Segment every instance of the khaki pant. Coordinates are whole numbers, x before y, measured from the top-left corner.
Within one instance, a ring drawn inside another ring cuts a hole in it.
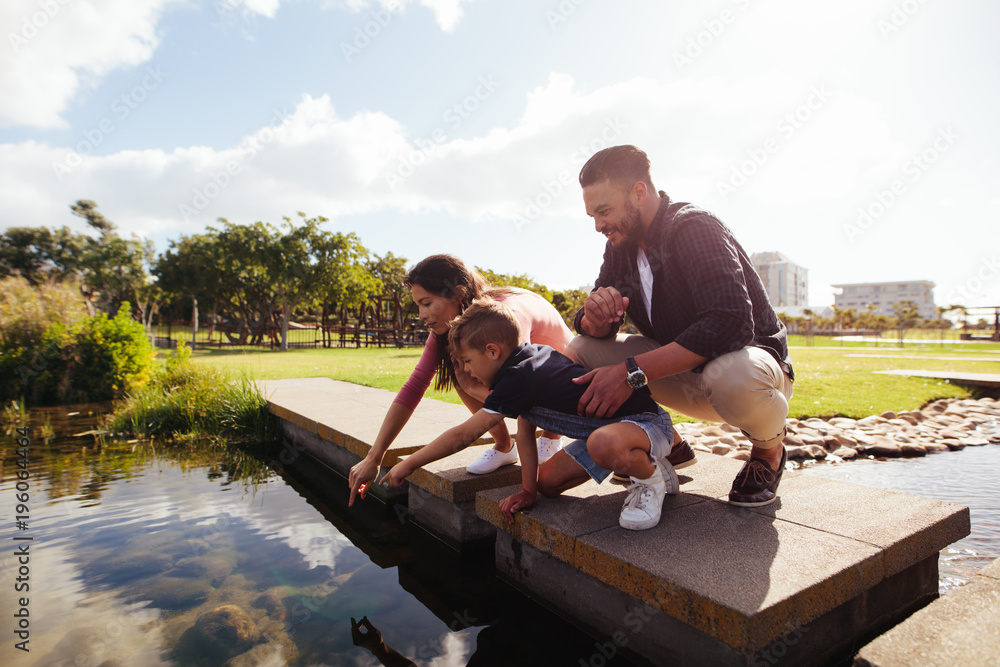
[[[689,371],[651,381],[648,386],[654,399],[666,408],[699,420],[728,423],[740,429],[755,446],[770,448],[782,443],[789,402],[793,392],[793,382],[781,369],[772,355],[760,347],[747,347],[716,358],[706,364],[700,373]],[[576,336],[563,353],[590,369],[620,363],[630,356],[635,356],[661,347],[656,340],[639,335],[620,334],[614,339],[599,339],[587,336]]]

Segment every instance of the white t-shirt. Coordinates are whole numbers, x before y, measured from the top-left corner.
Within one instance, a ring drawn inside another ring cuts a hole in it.
[[[653,276],[648,259],[643,249],[639,247],[637,255],[637,264],[640,277],[640,282],[643,301],[648,318],[651,322],[651,300],[653,285]]]

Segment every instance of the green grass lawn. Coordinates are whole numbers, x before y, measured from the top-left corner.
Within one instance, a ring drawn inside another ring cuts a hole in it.
[[[828,417],[840,415],[858,418],[890,410],[897,411],[915,409],[937,398],[971,396],[967,389],[939,380],[880,375],[872,371],[894,369],[913,369],[1000,373],[1000,344],[946,341],[944,346],[932,340],[899,348],[889,341],[875,345],[843,344],[818,337],[807,347],[805,337],[792,336],[790,340],[792,358],[796,373],[795,394],[790,406],[790,416],[802,418],[812,416]],[[400,388],[416,364],[423,349],[417,348],[395,349],[362,348],[358,349],[311,349],[282,352],[268,351],[198,350],[192,358],[196,361],[248,373],[254,379],[273,379],[303,377],[327,377],[394,391]],[[456,404],[461,403],[454,392],[443,393],[430,390],[429,397]],[[890,356],[886,358],[847,356],[858,354]],[[937,360],[932,357],[957,357],[961,360]]]

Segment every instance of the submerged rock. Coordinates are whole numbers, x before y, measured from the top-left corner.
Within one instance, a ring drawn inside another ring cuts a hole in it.
[[[260,631],[248,614],[238,606],[229,604],[218,607],[200,616],[192,627],[182,635],[175,648],[175,653],[184,663],[207,664],[221,664],[230,659],[250,651],[261,639]]]

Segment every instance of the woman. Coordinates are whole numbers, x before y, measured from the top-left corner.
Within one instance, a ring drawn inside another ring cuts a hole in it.
[[[479,273],[469,268],[458,258],[450,255],[432,255],[414,266],[404,280],[430,332],[419,362],[391,405],[369,454],[351,469],[349,479],[351,493],[349,505],[353,503],[360,487],[375,480],[385,453],[409,419],[436,373],[435,389],[444,390],[453,387],[465,405],[474,413],[481,408],[489,389],[455,367],[447,351],[447,337],[451,321],[458,316],[476,299],[487,296],[502,302],[514,312],[521,326],[523,342],[548,345],[561,352],[573,337],[557,310],[540,295],[520,288],[489,286]],[[505,423],[501,423],[491,431],[496,445],[467,467],[469,473],[485,474],[518,459]],[[538,441],[539,463],[559,450],[562,439],[556,434],[544,433]]]

